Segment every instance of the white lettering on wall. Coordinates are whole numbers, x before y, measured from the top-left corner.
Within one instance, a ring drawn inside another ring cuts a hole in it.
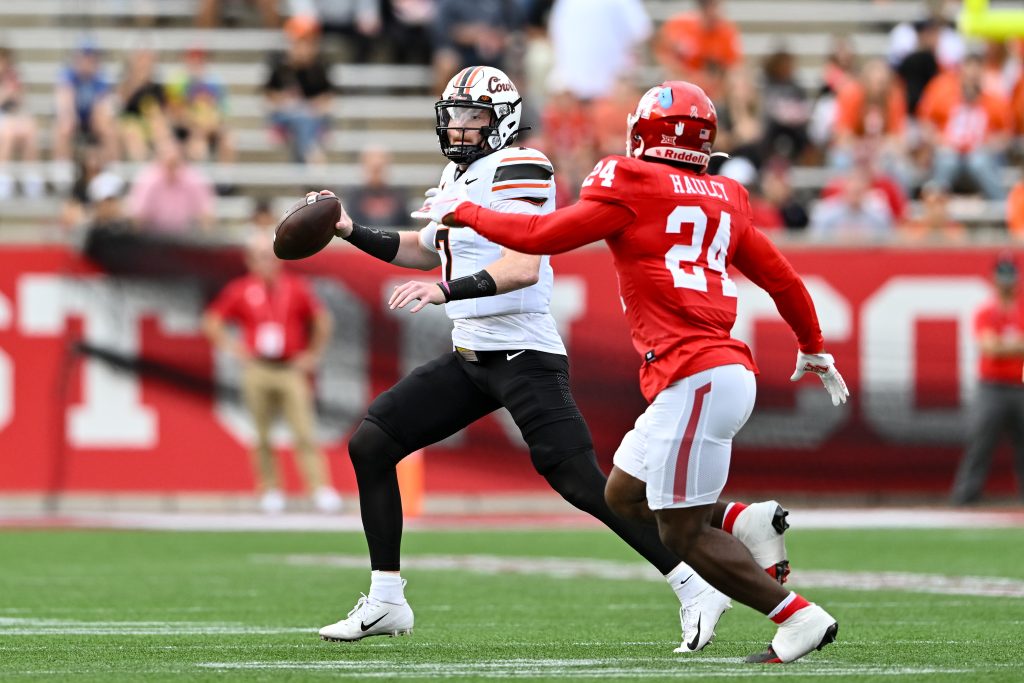
[[[0,432],[2,432],[12,420],[14,411],[14,368],[9,356],[0,348]],[[13,319],[10,301],[0,292],[0,330],[8,330],[12,325]]]
[[[977,350],[973,339],[972,320],[975,311],[992,293],[984,278],[969,276],[923,277],[893,277],[865,301],[861,313],[861,386],[865,419],[879,435],[899,441],[932,442],[961,441],[966,424],[965,406],[973,389]],[[916,324],[922,320],[948,320],[957,322],[957,358],[949,361],[956,364],[955,373],[959,381],[961,408],[915,408]]]

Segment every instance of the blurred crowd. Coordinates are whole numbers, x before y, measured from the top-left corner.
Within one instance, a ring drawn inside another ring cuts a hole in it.
[[[727,15],[727,0],[679,2],[680,11],[656,27],[641,0],[289,0],[251,0],[243,5],[257,23],[283,32],[285,50],[267,56],[261,78],[267,138],[296,164],[323,164],[329,160],[333,104],[339,90],[329,66],[337,62],[430,65],[435,93],[463,66],[487,63],[507,70],[520,87],[531,131],[525,142],[543,149],[555,163],[562,203],[569,203],[599,157],[624,151],[625,119],[646,86],[670,77],[700,84],[716,102],[720,123],[716,149],[731,155],[711,170],[735,178],[749,189],[760,228],[802,232],[824,241],[859,241],[885,238],[956,243],[969,233],[950,206],[997,207],[1011,234],[1024,236],[1024,182],[1011,183],[1024,156],[1024,78],[1022,41],[969,43],[955,31],[949,7],[941,0],[926,0],[918,21],[893,27],[886,58],[861,56],[849,35],[835,36],[830,56],[816,74],[800,69],[800,60],[782,44],[761,60],[745,55],[742,35]],[[89,221],[176,234],[214,230],[218,197],[237,193],[229,165],[238,161],[237,132],[230,127],[231,96],[211,67],[217,56],[197,42],[174,62],[159,63],[152,45],[124,52],[122,64],[84,37],[57,76],[50,166],[28,163],[15,175],[10,161],[40,161],[40,128],[27,107],[16,54],[0,47],[0,199],[43,196],[48,186],[67,198],[61,217],[66,226]],[[362,154],[364,177],[350,198],[367,222],[406,223],[407,196],[389,183],[390,153],[370,146]],[[218,0],[201,0],[195,25],[214,28],[228,21]],[[138,164],[131,178],[116,175],[111,166],[119,161]],[[256,201],[257,212],[269,210],[266,198]],[[807,168],[820,170],[819,177],[807,178]]]

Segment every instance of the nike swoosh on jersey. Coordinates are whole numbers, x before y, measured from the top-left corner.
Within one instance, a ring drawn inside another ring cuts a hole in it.
[[[527,351],[523,350],[513,354],[507,354],[507,360],[509,361],[521,355]]]
[[[379,622],[389,614],[388,612],[372,622],[368,624],[364,622],[360,622],[360,629],[365,632],[371,628]]]
[[[465,185],[468,185],[473,183],[477,181],[479,179],[477,178],[471,178],[473,179],[468,179],[465,181]]]

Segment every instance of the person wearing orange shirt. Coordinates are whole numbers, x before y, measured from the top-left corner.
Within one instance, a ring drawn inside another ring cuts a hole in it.
[[[906,156],[906,108],[904,91],[888,64],[883,59],[874,59],[865,63],[857,80],[846,83],[837,94],[833,144],[829,154],[831,166],[841,170],[850,170],[859,158],[874,162],[884,174],[895,179],[906,191],[911,185],[911,173]]]
[[[743,57],[739,29],[725,17],[722,10],[722,0],[697,0],[697,13],[681,13],[666,21],[661,28],[656,47],[657,59],[666,72],[667,79],[691,81],[704,89],[713,100],[717,100],[722,91],[722,80],[725,73],[740,62]]]
[[[1012,436],[1015,456],[1014,460],[1020,493],[1024,496],[1024,298],[1020,296],[1018,270],[1012,258],[1007,255],[1000,258],[994,270],[995,298],[984,304],[975,316],[974,329],[979,348],[979,385],[972,409],[966,449],[957,472],[952,491],[952,503],[960,505],[976,503],[981,498],[994,451],[1005,432]]]
[[[1010,121],[1010,103],[998,93],[983,91],[983,59],[977,55],[969,55],[964,61],[958,73],[953,72],[936,77],[926,88],[918,108],[918,114],[926,137],[934,148],[933,178],[951,188],[962,170],[978,185],[982,193],[989,199],[1003,199],[1005,195],[1000,176],[1004,153],[1009,143]]]

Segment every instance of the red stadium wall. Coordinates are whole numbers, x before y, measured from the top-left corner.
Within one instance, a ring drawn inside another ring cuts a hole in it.
[[[253,487],[246,447],[246,421],[235,403],[207,391],[211,379],[230,388],[232,367],[214,356],[197,330],[205,295],[187,279],[115,278],[101,274],[73,252],[57,247],[0,248],[0,491],[29,493],[49,491],[244,492]],[[828,344],[851,387],[852,402],[835,410],[814,377],[790,384],[795,343],[766,296],[742,280],[737,335],[752,344],[760,369],[758,406],[735,450],[730,486],[737,490],[873,493],[941,493],[947,489],[962,446],[965,410],[974,378],[975,352],[970,333],[971,312],[988,293],[986,278],[996,254],[991,250],[788,249],[789,256],[806,279],[819,308]],[[390,287],[407,273],[338,248],[299,264],[335,312],[337,333],[327,365],[317,378],[319,397],[326,407],[320,430],[340,488],[355,488],[344,444],[371,399],[412,367],[447,348],[447,324],[438,308],[414,316],[387,311],[382,304]],[[609,255],[598,249],[557,257],[554,307],[570,349],[575,393],[606,467],[619,440],[645,406],[637,388],[637,361],[624,324]],[[427,491],[474,492],[544,489],[511,425],[499,418],[488,418],[427,452]],[[991,489],[1007,492],[1014,487],[1007,456],[1000,454]],[[290,488],[299,484],[286,449],[285,469]],[[155,362],[155,366],[111,362],[107,357]],[[100,353],[73,353],[77,342]]]

